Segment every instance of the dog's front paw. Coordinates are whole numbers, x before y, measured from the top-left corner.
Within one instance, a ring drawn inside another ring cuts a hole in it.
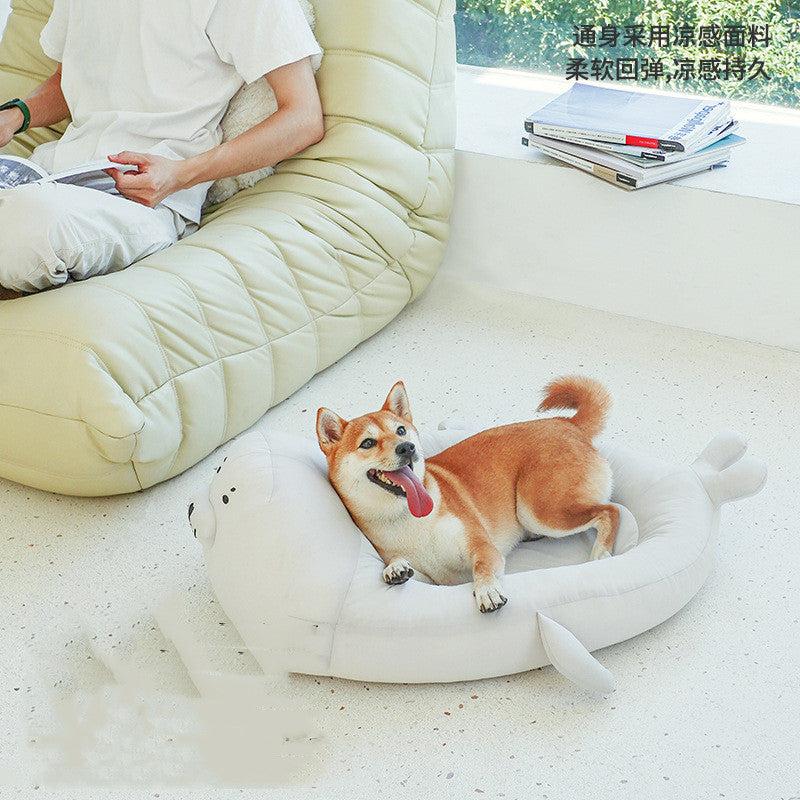
[[[385,582],[390,585],[395,585],[405,583],[414,575],[414,571],[410,564],[405,559],[398,559],[393,561],[384,569],[382,574]]]
[[[499,585],[495,583],[475,588],[473,591],[476,601],[477,606],[481,613],[486,613],[493,612],[501,608],[507,603],[507,599],[500,591]]]

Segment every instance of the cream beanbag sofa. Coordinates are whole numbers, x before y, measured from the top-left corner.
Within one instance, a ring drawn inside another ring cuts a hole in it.
[[[0,304],[0,476],[43,489],[79,495],[100,495],[138,490],[180,473],[253,423],[272,406],[385,325],[425,287],[443,254],[453,191],[454,99],[453,0],[327,0],[316,5],[316,36],[325,53],[317,77],[327,130],[322,142],[277,165],[275,174],[207,213],[198,232],[123,271]],[[39,33],[50,12],[50,0],[15,0],[0,47],[0,98],[23,97],[54,69],[37,44]],[[34,129],[19,136],[5,151],[26,156],[36,144],[60,135],[61,128]]]
[[[617,445],[601,448],[613,468],[613,501],[621,505],[621,521],[612,557],[589,562],[593,533],[523,543],[508,556],[503,586],[509,603],[493,614],[478,613],[470,585],[438,586],[411,580],[401,586],[387,586],[382,580],[383,561],[358,529],[327,478],[327,464],[315,440],[271,431],[248,433],[230,445],[210,484],[196,494],[189,508],[189,521],[204,550],[209,575],[219,602],[263,668],[384,682],[448,682],[511,674],[550,664],[584,688],[605,693],[614,687],[613,677],[589,652],[635,636],[674,615],[694,596],[713,568],[721,504],[759,491],[766,478],[766,466],[747,454],[744,438],[731,432],[718,435],[691,465],[671,464]],[[464,438],[469,432],[453,429],[421,434],[422,452],[430,456]]]

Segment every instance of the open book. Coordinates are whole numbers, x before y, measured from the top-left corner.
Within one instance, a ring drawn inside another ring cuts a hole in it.
[[[30,160],[14,156],[0,154],[0,189],[9,189],[28,183],[49,181],[73,184],[97,189],[106,190],[114,186],[113,179],[102,170],[115,168],[123,172],[138,171],[138,166],[111,162],[106,158],[73,167],[56,173],[48,174],[42,167]]]

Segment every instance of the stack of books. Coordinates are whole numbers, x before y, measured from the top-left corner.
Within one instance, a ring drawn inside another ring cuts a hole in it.
[[[744,143],[745,139],[734,134],[739,124],[732,118],[729,100],[625,91],[576,82],[569,90],[529,116],[525,122],[524,144],[627,189],[636,189],[726,165],[733,148]]]

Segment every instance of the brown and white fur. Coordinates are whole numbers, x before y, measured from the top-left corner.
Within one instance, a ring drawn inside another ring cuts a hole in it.
[[[612,477],[609,465],[591,443],[603,428],[612,400],[599,382],[578,375],[559,378],[548,386],[538,410],[576,409],[572,417],[553,417],[501,426],[476,434],[430,458],[423,459],[403,382],[394,384],[381,410],[347,421],[325,407],[318,410],[317,430],[320,447],[327,457],[330,480],[358,526],[375,547],[386,564],[382,577],[389,584],[404,583],[417,571],[434,583],[451,585],[473,580],[475,600],[481,612],[495,611],[507,602],[500,585],[508,553],[522,540],[541,536],[560,537],[596,527],[597,537],[589,557],[596,560],[610,555],[619,522],[619,510],[609,503]]]

